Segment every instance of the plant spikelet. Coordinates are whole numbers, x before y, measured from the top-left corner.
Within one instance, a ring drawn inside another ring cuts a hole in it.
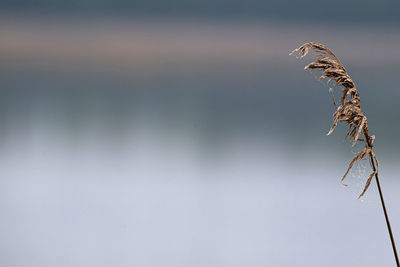
[[[368,155],[370,156],[371,164],[373,171],[368,178],[363,190],[359,197],[364,195],[368,188],[374,175],[377,175],[377,170],[378,162],[373,151],[373,142],[376,136],[370,136],[366,116],[362,113],[359,94],[355,84],[347,72],[344,66],[332,51],[322,44],[312,42],[308,42],[299,47],[291,52],[290,55],[296,54],[298,58],[302,58],[312,51],[317,53],[315,60],[304,67],[305,71],[306,69],[321,71],[322,73],[319,79],[326,79],[334,81],[335,86],[341,87],[341,96],[339,104],[336,111],[333,115],[333,123],[327,135],[330,135],[334,130],[339,122],[344,122],[348,124],[349,128],[346,136],[352,140],[352,147],[358,142],[362,142],[366,147],[354,157],[342,179],[344,180],[356,161],[363,159]],[[362,133],[365,138],[359,138]],[[333,96],[334,105],[336,106],[335,100]]]

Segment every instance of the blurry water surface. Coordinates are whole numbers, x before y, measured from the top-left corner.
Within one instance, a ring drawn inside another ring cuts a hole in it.
[[[398,28],[348,25],[345,30],[335,30],[332,25],[314,26],[310,24],[295,25],[260,21],[110,20],[15,18],[4,15],[1,19],[0,68],[0,215],[0,262],[2,266],[334,266],[390,266],[394,262],[374,183],[363,201],[356,199],[370,170],[367,162],[357,165],[349,178],[349,188],[341,186],[339,181],[351,159],[358,150],[343,140],[346,128],[340,126],[329,139],[325,135],[330,126],[333,110],[327,84],[315,81],[314,76],[301,70],[307,60],[299,61],[287,54],[305,41],[322,42],[329,45],[344,62],[358,86],[371,130],[377,136],[376,151],[381,163],[381,175],[396,238],[400,241],[400,221],[397,171],[398,163],[399,132],[397,100],[399,96],[397,73],[400,65],[400,33]]]

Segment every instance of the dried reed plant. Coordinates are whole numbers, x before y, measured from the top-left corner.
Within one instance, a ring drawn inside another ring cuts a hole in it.
[[[328,79],[328,81],[334,81],[334,85],[342,88],[341,91],[342,95],[338,104],[336,103],[333,93],[333,104],[337,109],[333,116],[333,124],[327,135],[332,133],[339,122],[344,122],[348,124],[349,128],[346,136],[352,139],[353,147],[358,141],[364,145],[364,149],[357,154],[350,163],[344,175],[341,180],[343,182],[352,167],[356,161],[361,160],[368,156],[372,170],[359,197],[363,196],[369,187],[374,176],[375,177],[390,237],[397,266],[400,267],[399,260],[383,196],[378,175],[378,169],[379,163],[375,155],[373,148],[373,144],[375,139],[375,135],[370,135],[367,120],[361,109],[360,98],[358,91],[353,81],[347,72],[344,66],[333,52],[328,48],[320,43],[308,42],[299,47],[291,52],[290,55],[296,54],[298,58],[302,58],[312,51],[316,52],[316,59],[309,64],[303,69],[322,71],[322,75],[318,79]]]

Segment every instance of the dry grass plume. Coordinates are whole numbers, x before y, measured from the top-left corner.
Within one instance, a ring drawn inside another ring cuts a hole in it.
[[[357,89],[353,81],[347,72],[344,66],[333,52],[325,46],[318,43],[310,42],[304,44],[291,52],[290,55],[297,54],[299,58],[306,56],[311,50],[317,53],[315,60],[305,66],[305,69],[316,70],[323,72],[319,79],[326,79],[334,81],[336,86],[341,87],[341,96],[338,107],[333,96],[334,105],[337,109],[333,116],[333,124],[327,135],[332,133],[339,122],[344,122],[348,124],[349,128],[346,136],[351,137],[353,146],[359,141],[364,145],[364,149],[357,154],[350,163],[342,179],[344,180],[356,161],[363,159],[368,155],[372,170],[359,197],[363,196],[369,187],[373,178],[375,178],[388,230],[397,266],[400,267],[400,263],[385,203],[378,175],[378,169],[379,163],[375,156],[373,145],[375,136],[369,134],[367,119],[361,110],[360,97]]]
[[[291,52],[290,55],[297,54],[299,58],[306,56],[311,50],[317,53],[315,60],[303,68],[306,69],[315,70],[323,72],[319,79],[326,79],[334,81],[335,86],[341,87],[341,97],[338,105],[333,97],[334,104],[337,109],[333,116],[333,124],[327,135],[332,133],[339,122],[345,122],[349,127],[346,137],[347,136],[351,138],[353,147],[357,142],[362,142],[366,147],[354,157],[344,175],[341,181],[343,181],[356,161],[363,159],[368,155],[370,156],[371,164],[373,171],[369,176],[362,192],[359,197],[363,196],[367,190],[371,182],[372,177],[377,173],[378,162],[373,151],[373,144],[375,136],[369,134],[367,119],[363,113],[361,107],[359,94],[355,84],[346,70],[344,66],[333,52],[325,46],[318,43],[310,42],[304,44]],[[363,134],[363,138],[359,137]]]

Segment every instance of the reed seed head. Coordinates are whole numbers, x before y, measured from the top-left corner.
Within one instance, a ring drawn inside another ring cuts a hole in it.
[[[363,159],[368,155],[370,156],[370,161],[373,171],[368,178],[363,190],[359,197],[363,196],[367,190],[373,177],[377,172],[378,162],[373,151],[373,142],[375,137],[369,135],[367,120],[361,109],[360,99],[358,91],[353,81],[347,72],[344,66],[333,52],[328,48],[320,43],[308,42],[292,51],[289,55],[295,55],[299,58],[306,56],[309,52],[313,51],[317,53],[316,58],[312,62],[305,66],[305,71],[307,69],[320,71],[323,73],[318,79],[326,79],[334,81],[335,86],[341,87],[341,96],[339,104],[336,111],[333,115],[333,123],[327,135],[330,135],[334,130],[339,122],[345,122],[349,127],[346,137],[351,138],[353,147],[358,142],[362,142],[366,147],[354,157],[349,166],[342,179],[343,181],[356,161]],[[333,105],[337,105],[333,97]],[[365,138],[359,138],[362,133]]]

